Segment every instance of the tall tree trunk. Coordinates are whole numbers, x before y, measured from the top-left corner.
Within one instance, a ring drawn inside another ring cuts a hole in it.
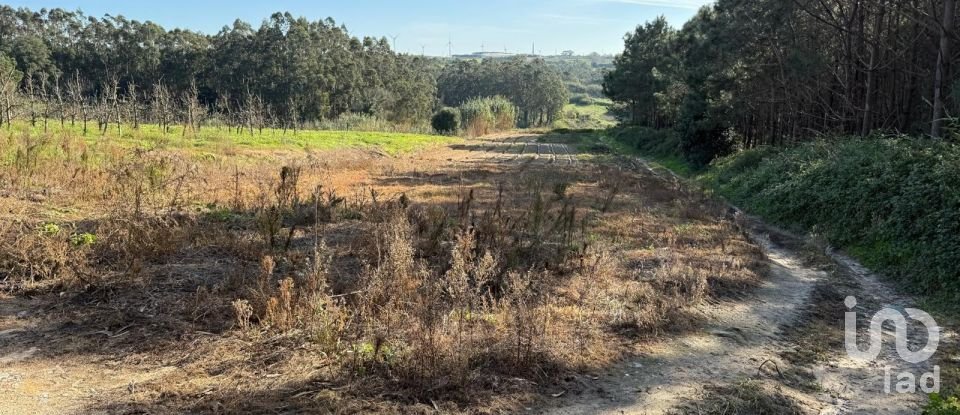
[[[943,133],[944,103],[943,90],[945,76],[946,78],[951,56],[951,39],[956,8],[955,0],[944,0],[944,12],[941,30],[940,43],[934,85],[934,95],[932,121],[931,136],[935,138],[941,138]]]
[[[872,43],[869,50],[869,62],[867,70],[867,75],[865,83],[864,104],[864,108],[861,129],[861,136],[865,136],[869,134],[873,127],[874,96],[876,72],[878,68],[878,63],[880,51],[880,45],[886,8],[884,4],[879,4],[880,9],[875,21],[876,38]]]
[[[120,107],[119,103],[117,99],[115,99],[114,104],[114,109],[116,118],[116,122],[118,133],[118,137],[122,138],[122,119]]]

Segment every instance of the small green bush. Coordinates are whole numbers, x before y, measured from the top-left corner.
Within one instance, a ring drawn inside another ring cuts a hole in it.
[[[87,246],[95,244],[97,240],[97,236],[89,233],[81,233],[72,235],[70,239],[72,245],[79,247]]]
[[[443,134],[454,134],[460,130],[460,112],[455,108],[446,107],[440,110],[432,117],[431,124],[432,128],[438,133]]]
[[[59,234],[61,230],[60,226],[54,223],[47,223],[42,225],[40,229],[40,233],[45,236],[55,236]]]

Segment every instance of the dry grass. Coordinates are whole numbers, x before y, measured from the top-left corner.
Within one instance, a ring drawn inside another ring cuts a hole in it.
[[[700,401],[689,403],[686,408],[677,413],[686,415],[801,415],[806,413],[790,399],[775,388],[766,387],[758,382],[746,381],[733,385],[708,387],[705,395]]]
[[[740,295],[759,281],[761,253],[724,217],[724,208],[706,198],[637,172],[602,166],[584,166],[564,171],[528,165],[489,166],[471,170],[445,160],[459,156],[443,153],[431,159],[373,158],[354,151],[299,155],[271,153],[255,158],[222,154],[201,160],[175,151],[117,152],[92,163],[67,139],[51,138],[47,144],[63,147],[68,156],[0,166],[0,235],[8,242],[0,248],[0,284],[10,293],[40,295],[52,311],[37,336],[22,341],[44,343],[51,359],[122,356],[120,365],[148,361],[185,368],[143,383],[137,391],[107,390],[107,404],[93,408],[111,411],[148,407],[161,411],[376,410],[405,412],[509,409],[564,373],[600,369],[622,356],[628,343],[695,326],[696,319],[684,311],[706,299]],[[131,333],[97,343],[65,337],[62,322],[116,334]]]

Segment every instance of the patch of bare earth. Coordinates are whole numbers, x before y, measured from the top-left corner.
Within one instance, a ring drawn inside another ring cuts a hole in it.
[[[199,162],[166,151],[121,155],[92,170],[61,161],[68,168],[0,173],[0,236],[13,243],[0,248],[0,339],[0,413],[510,413],[521,411],[556,413],[745,413],[846,410],[876,396],[859,394],[870,384],[844,368],[817,384],[809,374],[822,365],[846,365],[832,347],[810,355],[799,345],[843,317],[811,312],[811,306],[834,303],[823,284],[835,275],[814,265],[794,246],[785,246],[757,221],[730,218],[725,206],[648,169],[584,161],[570,145],[539,142],[537,135],[512,133],[490,136],[392,158],[360,151],[227,157]],[[914,405],[913,401],[890,398],[884,405]],[[878,296],[887,290],[861,283]],[[93,244],[77,236],[96,234]]]

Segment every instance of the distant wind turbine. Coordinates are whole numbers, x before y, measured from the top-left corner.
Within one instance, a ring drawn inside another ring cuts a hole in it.
[[[395,53],[397,50],[397,46],[396,46],[399,35],[390,35],[391,39],[392,37],[393,45],[393,49]]]

